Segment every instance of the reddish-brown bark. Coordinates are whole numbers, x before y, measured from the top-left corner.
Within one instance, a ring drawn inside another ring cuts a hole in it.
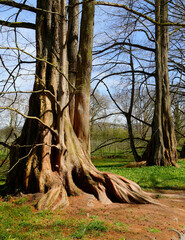
[[[34,90],[43,90],[39,95],[32,94],[29,105],[29,115],[39,117],[41,121],[27,119],[24,125],[21,136],[12,147],[11,154],[11,170],[7,180],[7,184],[11,189],[11,191],[22,191],[32,193],[39,192],[43,194],[37,204],[37,209],[49,209],[62,208],[68,205],[68,195],[75,195],[79,194],[83,191],[94,194],[97,199],[104,203],[116,202],[149,203],[155,202],[136,184],[122,177],[110,173],[100,172],[95,168],[90,159],[89,152],[89,131],[88,127],[89,121],[88,117],[89,107],[89,95],[92,52],[87,49],[91,47],[85,45],[85,40],[92,43],[93,31],[94,1],[84,4],[83,11],[81,37],[82,38],[79,53],[79,67],[77,85],[76,105],[77,111],[75,119],[78,123],[74,130],[69,113],[69,87],[68,72],[67,49],[66,39],[67,33],[67,24],[65,16],[65,2],[61,0],[54,1],[50,0],[43,1],[38,0],[38,8],[42,8],[49,11],[44,13],[38,12],[37,17],[37,55],[36,76]],[[61,13],[57,14],[50,13],[51,11]],[[89,30],[86,32],[88,24]],[[89,17],[91,20],[87,21]]]

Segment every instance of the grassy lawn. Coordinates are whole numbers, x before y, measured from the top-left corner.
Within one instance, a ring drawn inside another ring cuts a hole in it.
[[[93,161],[94,165],[101,171],[112,172],[119,175],[123,176],[137,183],[143,188],[152,189],[156,188],[167,189],[185,189],[185,160],[179,160],[178,163],[180,166],[180,168],[172,167],[160,167],[154,166],[150,167],[130,168],[124,168],[125,165],[130,163],[131,161],[132,160],[127,160],[120,158],[114,158],[116,159],[110,158],[97,158],[93,159]]]
[[[82,239],[89,240],[93,238],[103,239],[103,234],[113,230],[121,233],[126,231],[126,226],[122,222],[112,223],[107,223],[99,219],[99,217],[93,215],[88,217],[84,216],[84,219],[78,217],[78,214],[75,218],[70,216],[64,211],[55,211],[53,212],[48,210],[36,211],[31,206],[26,203],[27,199],[23,197],[22,199],[14,200],[10,202],[5,201],[0,201],[0,240],[23,240],[27,239],[32,240],[32,239],[37,240],[44,239],[51,240],[55,239],[57,240]]]

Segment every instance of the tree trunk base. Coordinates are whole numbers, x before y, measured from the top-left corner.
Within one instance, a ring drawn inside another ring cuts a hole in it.
[[[37,203],[36,207],[38,210],[42,210],[45,209],[45,210],[49,209],[53,210],[58,209],[62,209],[68,206],[69,204],[68,197],[66,191],[63,187],[59,186],[60,187],[54,187],[51,189],[41,197]]]
[[[140,204],[158,204],[156,200],[152,198],[149,194],[145,192],[135,183],[127,179],[117,175],[110,173],[103,173],[99,172],[91,176],[91,180],[86,182],[82,187],[85,193],[93,194],[96,198],[98,200],[103,204],[120,203],[127,203],[131,204],[135,203]],[[36,209],[41,210],[45,210],[49,209],[54,210],[61,210],[69,206],[69,202],[67,192],[63,186],[57,186],[59,187],[54,187],[50,189],[47,193],[40,195],[36,205]],[[92,182],[93,177],[95,181]]]
[[[145,204],[149,203],[156,204],[158,203],[139,187],[139,185],[125,178],[112,173],[102,172],[97,170],[91,161],[88,153],[76,136],[72,127],[67,117],[64,122],[64,130],[66,150],[51,149],[48,145],[43,145],[42,148],[33,149],[29,157],[25,160],[25,164],[19,162],[10,173],[9,180],[12,181],[7,182],[14,192],[18,189],[26,193],[34,193],[39,192],[43,194],[39,199],[36,205],[36,209],[62,209],[69,205],[68,196],[80,195],[83,191],[87,193],[92,194],[103,204],[109,204],[114,202],[119,203],[138,203]],[[22,153],[17,150],[18,155],[12,154],[12,165],[22,157]],[[49,145],[53,145],[52,141]],[[23,156],[27,155],[23,152]]]

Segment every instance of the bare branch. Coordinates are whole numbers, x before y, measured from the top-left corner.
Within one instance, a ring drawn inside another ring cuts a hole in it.
[[[45,93],[49,95],[51,97],[52,97],[55,102],[58,106],[60,106],[55,96],[51,91],[44,89],[40,90],[34,91],[14,91],[4,92],[0,92],[0,96],[2,94],[13,94],[22,93],[20,94],[25,93],[32,94]]]
[[[111,99],[119,110],[120,110],[121,113],[126,116],[129,114],[126,112],[121,108],[113,97],[111,93],[110,92],[109,88],[108,87],[105,83],[106,82],[101,81],[104,85]],[[135,116],[134,117],[131,113],[131,117],[147,125],[151,127],[151,124],[148,123],[140,119]]]
[[[99,51],[94,52],[93,55],[99,54],[104,52],[110,49],[111,49],[116,46],[120,46],[120,47],[125,45],[139,48],[144,50],[149,51],[155,52],[155,49],[153,48],[151,48],[137,44],[130,43],[124,42],[116,42],[106,48]]]
[[[23,157],[19,159],[18,160],[8,171],[4,171],[8,173],[12,171],[15,166],[21,161],[26,158],[29,157],[29,156],[36,147],[41,146],[48,145],[46,146],[58,148],[58,146],[56,145],[52,145],[46,144],[40,143],[42,144],[37,144],[32,147],[28,153],[28,154]]]
[[[11,147],[11,146],[4,142],[0,142],[0,146],[1,145],[6,148],[10,149]]]
[[[32,23],[26,22],[11,22],[0,20],[0,25],[8,27],[22,28],[26,28],[35,30],[36,29],[36,25]]]
[[[22,113],[16,109],[9,107],[0,107],[0,109],[4,110],[8,110],[13,111],[19,114],[25,118],[39,121],[41,124],[47,128],[58,137],[58,133],[50,127],[43,122],[42,120],[35,116],[29,116]]]
[[[57,12],[49,11],[47,10],[34,7],[21,3],[18,3],[12,0],[7,1],[5,0],[0,0],[0,4],[16,8],[25,10],[36,13],[41,12],[45,12],[54,14],[58,14],[61,15]]]
[[[109,146],[116,143],[121,143],[125,141],[129,141],[131,139],[129,138],[123,138],[125,139],[117,138],[118,139],[112,138],[114,139],[109,139],[106,141],[102,143],[92,151],[91,150],[91,154],[101,149],[102,148],[107,147],[105,146]],[[148,140],[139,138],[134,138],[135,140],[139,140],[143,141],[148,142]],[[110,141],[112,142],[109,142]]]
[[[94,4],[98,5],[109,6],[118,8],[122,8],[139,16],[151,22],[152,23],[163,26],[181,26],[185,27],[185,23],[178,23],[168,22],[160,23],[156,21],[152,18],[148,17],[148,16],[133,9],[123,4],[113,3],[101,1],[98,1]]]
[[[20,51],[25,54],[39,61],[45,62],[46,63],[55,68],[65,79],[69,84],[71,88],[72,87],[75,91],[76,89],[74,86],[65,75],[58,67],[58,66],[55,65],[45,59],[43,59],[36,57],[29,53],[19,48],[15,47],[0,47],[0,49],[9,50],[15,50]]]

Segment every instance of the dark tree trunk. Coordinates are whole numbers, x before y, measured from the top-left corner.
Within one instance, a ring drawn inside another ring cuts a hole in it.
[[[169,38],[168,27],[166,26],[156,24],[156,96],[154,114],[152,126],[152,134],[151,139],[143,156],[143,160],[147,160],[147,165],[154,165],[163,166],[176,165],[177,160],[176,141],[175,132],[171,112],[171,102],[169,90],[168,58]],[[168,0],[156,0],[156,21],[162,24],[168,22]]]
[[[130,64],[132,72],[132,85],[131,98],[130,103],[129,110],[127,114],[125,114],[127,121],[128,131],[130,142],[130,146],[132,150],[134,157],[134,158],[136,162],[140,162],[141,160],[141,158],[137,152],[135,145],[133,132],[132,127],[131,116],[132,118],[132,112],[134,104],[135,88],[135,79],[134,64],[133,62],[132,49],[130,45]]]
[[[81,40],[79,54],[79,68],[77,84],[77,95],[76,100],[77,114],[76,118],[83,135],[76,126],[75,132],[71,123],[69,111],[69,89],[68,72],[67,49],[66,39],[67,35],[67,23],[65,15],[66,4],[61,0],[38,0],[38,7],[48,11],[37,14],[37,28],[36,32],[37,40],[37,55],[36,76],[34,90],[41,90],[40,94],[32,94],[29,105],[29,116],[33,116],[38,119],[27,119],[23,128],[21,136],[12,147],[11,154],[11,169],[7,180],[7,184],[11,189],[11,191],[23,191],[27,193],[33,193],[40,192],[42,195],[37,204],[37,209],[49,209],[62,208],[68,205],[68,195],[76,195],[84,191],[88,193],[94,194],[97,199],[104,203],[116,202],[151,203],[155,202],[136,184],[124,178],[111,173],[99,172],[93,165],[89,156],[89,143],[85,141],[89,139],[87,128],[89,122],[88,115],[89,110],[88,106],[90,81],[89,78],[91,69],[92,47],[85,44],[92,41],[93,35],[93,27],[94,5],[93,1],[87,3],[83,5]],[[54,14],[50,12],[57,12],[60,14]]]
[[[185,141],[180,152],[180,158],[185,158]]]
[[[131,117],[130,115],[126,115],[128,130],[129,137],[130,141],[130,145],[132,152],[134,156],[135,161],[138,162],[142,161],[141,157],[138,155],[135,145],[133,133],[132,128]]]

